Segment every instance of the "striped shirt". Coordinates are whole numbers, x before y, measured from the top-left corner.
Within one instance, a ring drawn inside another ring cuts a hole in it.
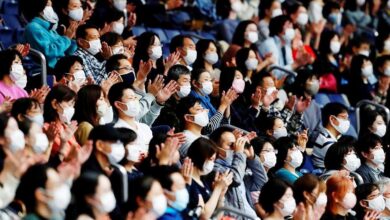
[[[337,142],[337,138],[332,135],[325,127],[324,130],[320,132],[313,146],[313,153],[312,158],[314,166],[320,168],[325,168],[324,163],[324,159],[327,152],[330,146],[336,142]]]

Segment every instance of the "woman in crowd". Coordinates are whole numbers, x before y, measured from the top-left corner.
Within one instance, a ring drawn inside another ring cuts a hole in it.
[[[55,80],[56,82],[61,84],[66,85],[76,92],[77,93],[81,87],[85,85],[90,79],[87,80],[87,78],[85,74],[83,66],[83,62],[81,58],[77,56],[67,56],[58,60],[58,61],[55,67]]]
[[[219,51],[215,42],[211,40],[205,39],[201,39],[196,43],[197,57],[193,65],[194,70],[195,69],[204,69],[210,73],[212,77],[216,76],[216,75],[220,74],[220,70],[216,68],[214,68],[217,63],[218,63],[219,59]]]

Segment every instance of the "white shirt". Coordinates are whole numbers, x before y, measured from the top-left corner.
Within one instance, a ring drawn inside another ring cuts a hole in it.
[[[139,146],[143,154],[144,153],[148,153],[149,143],[153,136],[152,132],[148,125],[141,123],[135,121],[136,127],[133,127],[125,121],[121,119],[118,119],[114,126],[116,128],[127,128],[133,130],[137,135],[137,137],[133,144]]]

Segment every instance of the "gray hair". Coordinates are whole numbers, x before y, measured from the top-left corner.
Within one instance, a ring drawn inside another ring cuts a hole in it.
[[[378,181],[375,183],[378,185],[380,192],[381,193],[383,194],[385,190],[386,186],[390,185],[390,178],[386,177],[383,177]]]

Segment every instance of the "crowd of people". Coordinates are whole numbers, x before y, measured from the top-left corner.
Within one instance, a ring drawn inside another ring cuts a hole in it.
[[[385,110],[390,104],[390,0],[169,0],[156,2],[147,0],[18,0],[20,20],[25,23],[23,41],[0,52],[0,220],[91,220],[137,220],[226,219],[363,220],[390,219],[390,132],[387,128],[389,117]],[[29,57],[31,48],[41,52],[46,58],[49,85],[42,85],[33,72],[34,60]],[[132,31],[138,27],[159,28],[208,33],[215,39],[201,38],[197,35],[179,34],[168,40],[150,30],[136,35]],[[316,97],[318,93],[345,97],[344,102],[321,103]],[[352,121],[352,117],[358,117],[359,128]],[[362,100],[368,100],[367,105],[360,105]],[[353,110],[358,106],[358,116]]]

